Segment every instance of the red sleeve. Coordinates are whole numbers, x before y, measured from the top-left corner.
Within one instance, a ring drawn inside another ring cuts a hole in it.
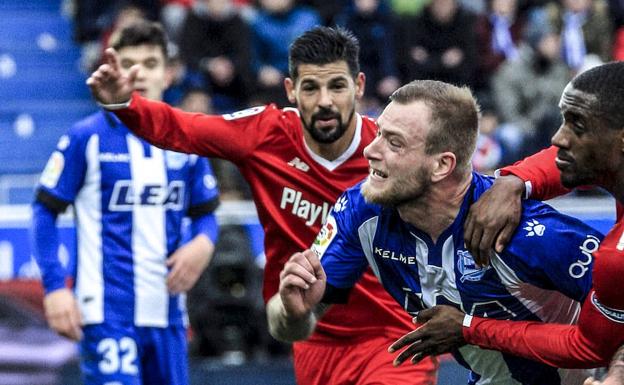
[[[227,115],[209,115],[194,113],[188,113],[170,106],[165,103],[147,100],[134,92],[130,107],[113,111],[129,129],[152,144],[165,149],[226,159],[234,162],[245,159],[254,149],[261,139],[262,134],[260,121],[266,116],[262,113],[267,109],[275,109],[271,107],[258,107]]]
[[[595,297],[593,290],[583,304],[578,324],[574,325],[551,324],[531,321],[509,321],[488,319],[473,317],[470,327],[464,327],[463,332],[465,338],[468,343],[484,348],[496,350],[542,362],[555,367],[568,368],[585,368],[607,366],[611,358],[624,340],[624,323],[616,322],[608,318],[595,307],[591,300]]]
[[[522,160],[515,163],[514,165],[505,167],[500,170],[501,175],[507,175],[512,174],[523,180],[531,183],[531,191],[530,198],[541,200],[547,200],[564,194],[570,191],[561,185],[560,178],[560,172],[556,166],[555,161],[557,149],[554,145]]]

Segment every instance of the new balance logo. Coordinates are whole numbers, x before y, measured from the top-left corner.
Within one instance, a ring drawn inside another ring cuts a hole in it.
[[[308,171],[310,167],[298,157],[296,157],[287,163],[290,165],[302,171],[306,172]]]

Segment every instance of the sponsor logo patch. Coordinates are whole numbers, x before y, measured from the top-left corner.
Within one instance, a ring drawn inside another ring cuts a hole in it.
[[[58,151],[54,151],[50,157],[41,175],[40,182],[41,185],[48,188],[52,188],[56,187],[61,175],[64,168],[65,159],[62,153]]]
[[[312,245],[311,249],[321,258],[327,249],[329,245],[336,235],[338,230],[336,222],[333,216],[329,215],[326,222],[318,234]]]

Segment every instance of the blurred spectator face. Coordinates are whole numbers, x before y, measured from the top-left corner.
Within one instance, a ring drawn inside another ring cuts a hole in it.
[[[154,45],[141,45],[137,46],[129,46],[118,49],[118,56],[122,75],[128,76],[130,69],[133,65],[138,65],[139,69],[135,85],[135,90],[148,99],[161,101],[164,90],[169,86],[170,78],[166,70],[165,56],[160,46]]]
[[[546,33],[540,40],[537,45],[537,50],[541,55],[543,57],[553,61],[557,60],[560,56],[560,39],[558,35],[554,33]]]
[[[443,24],[449,23],[453,18],[456,12],[457,8],[457,4],[455,0],[432,0],[432,1],[429,7],[432,15],[437,21]]]
[[[127,6],[120,10],[115,20],[115,29],[120,30],[134,23],[145,19],[145,14],[140,8],[132,6]]]
[[[360,73],[355,79],[351,75],[347,63],[343,60],[323,65],[305,64],[299,65],[298,70],[299,75],[295,83],[289,77],[284,81],[288,98],[290,102],[297,105],[306,134],[318,143],[333,143],[342,137],[347,130],[355,114],[356,100],[361,98],[364,92],[364,75]]]
[[[516,12],[516,8],[517,4],[516,0],[492,0],[491,5],[491,9],[492,13],[509,18],[513,18]]]
[[[270,13],[283,13],[287,11],[291,8],[293,4],[293,0],[260,0],[260,6],[265,10]]]
[[[563,0],[563,5],[566,9],[571,11],[575,13],[584,12],[590,9],[590,8],[592,4],[592,0]]]
[[[209,14],[216,16],[222,16],[228,14],[233,5],[232,4],[232,0],[200,0],[206,8]]]
[[[205,92],[201,90],[190,90],[185,96],[180,104],[179,108],[185,111],[198,113],[211,114],[212,110],[211,105],[212,105],[212,101],[209,95]]]
[[[366,14],[370,14],[374,13],[377,9],[379,5],[379,0],[354,0],[354,4],[356,9],[359,13]]]

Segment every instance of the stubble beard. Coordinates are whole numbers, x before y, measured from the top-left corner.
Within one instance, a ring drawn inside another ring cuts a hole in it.
[[[334,129],[327,131],[320,130],[315,127],[315,123],[318,119],[319,115],[323,115],[321,112],[313,115],[310,122],[308,123],[302,118],[301,120],[304,128],[317,143],[329,144],[333,143],[342,137],[347,130],[355,114],[355,105],[350,113],[346,123],[343,124],[342,117],[339,113],[330,117],[337,120],[337,125]],[[328,116],[328,113],[324,114]]]

